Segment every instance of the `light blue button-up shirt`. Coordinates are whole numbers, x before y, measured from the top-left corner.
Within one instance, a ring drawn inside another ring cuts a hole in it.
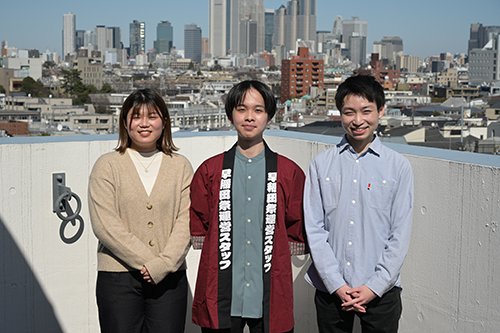
[[[413,197],[413,175],[409,161],[402,155],[382,145],[377,136],[366,151],[359,155],[353,150],[345,137],[339,144],[317,155],[309,166],[304,191],[304,208],[306,232],[313,262],[305,277],[308,282],[318,289],[331,294],[344,285],[354,288],[365,285],[380,297],[394,286],[401,286],[400,273],[409,245],[412,219]]]

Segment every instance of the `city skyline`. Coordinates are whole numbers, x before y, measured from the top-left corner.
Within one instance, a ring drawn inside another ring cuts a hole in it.
[[[21,49],[37,49],[42,53],[47,49],[62,55],[62,41],[63,15],[70,12],[76,16],[76,30],[92,30],[98,25],[121,28],[124,47],[129,47],[129,24],[136,20],[146,23],[146,50],[153,49],[153,42],[156,38],[156,25],[162,21],[170,21],[174,30],[173,45],[180,49],[184,49],[184,26],[193,23],[202,29],[202,37],[208,37],[208,1],[185,0],[181,2],[173,1],[155,1],[149,6],[137,6],[135,2],[126,0],[118,6],[92,0],[85,3],[69,3],[58,0],[52,1],[42,8],[32,0],[28,0],[22,3],[12,3],[9,8],[13,15],[6,15],[0,22],[0,40],[6,40],[8,45]],[[401,2],[390,0],[375,4],[371,1],[363,0],[357,2],[357,6],[348,3],[325,0],[317,0],[317,31],[332,30],[334,20],[337,15],[341,15],[345,20],[350,20],[353,15],[368,22],[367,44],[366,53],[372,53],[373,43],[387,37],[399,36],[403,41],[405,54],[425,57],[445,52],[456,53],[466,53],[471,23],[481,23],[485,25],[500,25],[500,20],[497,15],[500,9],[500,2],[496,0],[478,0],[472,5],[471,1],[459,0],[454,2],[452,7],[449,3],[426,0],[419,1],[418,7],[415,3],[407,4],[402,8]],[[278,0],[264,0],[265,9],[277,9],[288,1]],[[19,24],[17,12],[22,13],[23,21],[30,24]]]

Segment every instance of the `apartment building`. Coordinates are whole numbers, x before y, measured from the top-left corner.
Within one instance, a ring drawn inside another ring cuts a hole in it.
[[[315,59],[314,57],[309,55],[309,49],[306,47],[299,47],[298,51],[298,55],[286,60],[282,60],[281,67],[282,76],[281,79],[281,104],[288,100],[291,96],[296,97],[304,96],[309,94],[312,86],[322,90],[324,87],[324,61]]]

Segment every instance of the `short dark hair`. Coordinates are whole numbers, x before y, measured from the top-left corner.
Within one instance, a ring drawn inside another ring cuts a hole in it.
[[[259,81],[255,80],[246,80],[248,81],[243,81],[235,85],[229,92],[226,99],[225,105],[225,109],[228,119],[232,120],[232,112],[245,98],[247,91],[251,89],[254,89],[259,92],[262,97],[264,101],[265,111],[268,115],[268,119],[272,119],[275,114],[276,110],[276,100],[270,88],[265,84]]]
[[[370,102],[375,102],[378,111],[380,111],[385,104],[385,96],[384,91],[379,82],[377,82],[373,76],[365,75],[356,75],[348,78],[338,87],[335,98],[336,105],[337,109],[341,112],[344,105],[345,98],[348,96],[358,96],[363,97]]]
[[[114,149],[123,154],[131,144],[131,140],[125,125],[129,112],[135,113],[139,113],[143,106],[147,107],[149,111],[154,111],[165,121],[165,125],[163,129],[162,134],[156,143],[157,149],[169,155],[178,150],[173,143],[171,129],[171,122],[167,106],[164,100],[160,94],[152,89],[147,88],[145,89],[137,90],[128,96],[122,106],[119,119],[119,137],[118,146]]]

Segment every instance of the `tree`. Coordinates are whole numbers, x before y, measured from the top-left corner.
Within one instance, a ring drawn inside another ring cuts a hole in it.
[[[273,65],[269,66],[268,70],[270,71],[274,71],[278,70],[277,66]]]
[[[0,93],[1,93],[5,94],[6,92],[5,88],[1,85],[0,86]]]
[[[96,113],[112,113],[110,109],[110,102],[108,96],[105,94],[96,94],[92,95],[92,103],[96,109]]]
[[[214,71],[218,71],[222,70],[222,66],[220,64],[216,64],[209,70]]]
[[[43,63],[43,68],[50,69],[56,67],[56,66],[55,62],[51,61],[47,61]]]
[[[62,70],[63,76],[62,82],[62,87],[67,95],[72,98],[75,105],[82,105],[91,102],[88,94],[97,93],[98,89],[92,85],[85,85],[82,81],[80,74],[82,72],[74,69],[72,70]]]
[[[27,93],[25,94],[30,95],[34,97],[43,97],[48,96],[48,91],[40,80],[36,81],[32,78],[28,76],[22,80],[21,91]]]
[[[103,83],[101,90],[100,88],[100,93],[104,94],[109,93],[115,93],[115,91],[109,83]]]
[[[62,79],[62,85],[61,85],[64,91],[68,96],[72,97],[75,93],[77,91],[81,91],[84,89],[84,85],[80,76],[81,72],[75,69],[70,70],[66,70],[62,69],[63,78]]]
[[[192,62],[190,62],[189,66],[188,64],[188,69],[191,69],[189,70],[194,69],[194,63]]]
[[[82,83],[79,85],[75,91],[75,95],[73,98],[75,106],[76,105],[82,105],[86,104],[91,103],[90,99],[89,94],[94,94],[98,91],[96,87],[92,85],[86,85]]]

